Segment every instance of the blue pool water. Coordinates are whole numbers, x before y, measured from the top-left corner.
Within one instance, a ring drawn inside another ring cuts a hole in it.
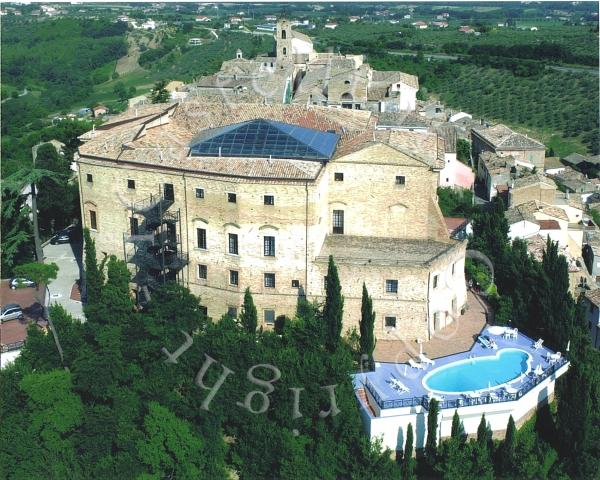
[[[524,351],[516,349],[503,349],[497,355],[463,360],[441,367],[433,371],[423,379],[424,386],[430,390],[447,393],[458,393],[491,388],[511,381],[527,372],[529,355]]]

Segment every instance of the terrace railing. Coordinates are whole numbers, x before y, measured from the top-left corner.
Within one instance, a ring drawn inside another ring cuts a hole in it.
[[[491,394],[488,392],[481,392],[481,396],[470,398],[470,397],[447,399],[439,402],[440,409],[455,409],[460,407],[517,401],[527,393],[546,379],[567,363],[566,358],[562,358],[548,367],[541,375],[528,378],[519,387],[515,387],[517,391],[513,393],[509,393],[500,389]],[[384,400],[367,377],[363,384],[374,399],[380,409],[385,409],[421,406],[428,411],[430,398],[426,395],[417,397],[409,397],[401,399]]]

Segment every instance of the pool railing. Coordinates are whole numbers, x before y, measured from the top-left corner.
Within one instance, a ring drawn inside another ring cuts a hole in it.
[[[501,388],[493,391],[493,395],[486,391],[481,391],[480,396],[471,398],[463,398],[461,397],[439,401],[439,405],[440,409],[454,409],[465,406],[483,405],[487,404],[508,402],[518,400],[524,395],[567,363],[567,359],[563,357],[547,368],[541,375],[528,378],[528,380],[523,382],[519,387],[514,387],[517,391],[512,393],[508,393]],[[367,377],[363,383],[365,388],[371,395],[380,409],[386,409],[421,406],[427,410],[429,406],[430,399],[427,395],[410,397],[402,399],[396,399],[384,400]]]

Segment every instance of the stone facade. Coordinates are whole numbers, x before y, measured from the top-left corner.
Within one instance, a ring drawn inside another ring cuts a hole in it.
[[[259,324],[268,329],[274,316],[294,314],[299,295],[304,292],[310,300],[323,301],[328,256],[332,254],[338,266],[345,300],[344,329],[358,326],[363,281],[371,294],[377,315],[376,334],[378,338],[426,339],[457,317],[466,301],[464,262],[466,243],[450,240],[436,200],[439,154],[400,147],[411,144],[403,137],[430,135],[410,132],[385,132],[385,139],[369,133],[342,140],[330,162],[290,161],[303,164],[301,177],[230,173],[246,161],[252,172],[263,159],[227,158],[224,164],[229,170],[218,174],[208,171],[208,163],[222,159],[184,156],[177,160],[182,166],[168,166],[164,152],[156,159],[150,152],[149,142],[163,142],[162,153],[176,133],[181,141],[178,125],[189,124],[184,111],[175,110],[169,123],[161,124],[150,118],[146,123],[156,125],[143,136],[129,143],[129,156],[104,152],[104,145],[112,140],[111,131],[120,139],[127,122],[108,125],[80,148],[79,175],[84,226],[91,228],[92,212],[97,226],[92,231],[99,257],[106,253],[127,259],[132,246],[128,241],[132,216],[142,218],[131,212],[133,204],[172,187],[173,199],[168,211],[180,213],[177,235],[189,260],[180,277],[184,285],[200,296],[211,317],[217,319],[241,305],[245,288],[250,287],[259,313]],[[343,211],[343,234],[333,228],[334,211]],[[274,239],[274,256],[265,255],[265,236]],[[237,252],[230,253],[230,235],[237,235]],[[299,115],[299,107],[289,106],[287,116]],[[264,274],[274,274],[274,286],[268,286]],[[265,168],[275,168],[280,163],[267,159]],[[199,243],[199,230],[205,234],[206,246]],[[237,272],[237,285],[231,284],[231,271]],[[133,130],[139,131],[138,119],[132,119]],[[315,110],[327,118],[328,109]],[[314,107],[305,114],[315,115]],[[389,288],[389,279],[396,288]],[[279,106],[285,116],[285,107]]]

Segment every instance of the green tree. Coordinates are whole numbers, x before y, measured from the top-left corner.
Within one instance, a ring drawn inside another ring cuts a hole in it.
[[[155,84],[151,94],[152,103],[165,103],[169,101],[170,95],[166,89],[167,81],[165,80],[158,80]]]
[[[415,468],[416,464],[415,460],[413,457],[413,453],[414,437],[412,423],[409,423],[407,429],[406,437],[403,455],[403,459],[401,467],[401,476],[402,480],[416,480]]]
[[[438,399],[432,398],[429,403],[427,422],[427,434],[425,448],[425,454],[428,464],[434,465],[435,463],[437,453],[438,437],[437,429],[438,427],[439,404]]]
[[[257,310],[255,305],[249,288],[246,288],[244,296],[244,301],[242,307],[242,311],[239,317],[240,323],[245,331],[253,335],[256,333],[257,325],[258,322],[257,317]]]
[[[457,139],[456,143],[456,147],[457,159],[462,162],[468,165],[470,164],[471,150],[471,145],[469,141],[464,139]]]
[[[46,264],[34,262],[17,266],[14,269],[16,276],[27,278],[35,282],[36,282],[36,288],[38,291],[41,284],[48,285],[52,279],[53,280],[57,278],[59,267],[54,263]]]
[[[100,293],[105,280],[103,271],[105,259],[99,267],[96,254],[95,242],[91,237],[89,230],[90,229],[84,228],[85,278],[85,299],[87,304],[93,304],[98,302],[100,298]]]
[[[128,98],[128,91],[123,82],[119,81],[115,85],[113,89],[113,93],[118,97],[120,101],[126,101]]]
[[[452,419],[451,432],[451,438],[461,441],[463,440],[465,432],[457,410],[456,409]]]
[[[344,300],[341,292],[341,288],[337,268],[331,255],[329,255],[328,270],[326,281],[326,297],[323,312],[323,319],[325,327],[325,343],[327,348],[330,352],[334,352],[339,346],[342,328],[343,308]]]
[[[511,414],[508,421],[505,437],[500,448],[501,453],[499,462],[501,471],[507,476],[511,477],[515,469],[515,458],[517,446],[517,435],[515,423]]]
[[[375,313],[372,306],[372,300],[368,293],[365,283],[363,282],[361,311],[360,330],[360,350],[362,355],[367,355],[369,364],[369,368],[373,368],[373,354],[375,347],[374,325],[375,321]]]
[[[191,425],[175,415],[167,408],[155,402],[150,402],[148,406],[148,413],[144,419],[144,426],[145,434],[144,439],[137,442],[137,449],[140,460],[147,466],[148,472],[139,476],[140,480],[159,478],[206,478],[206,462],[210,459],[206,456],[202,438],[195,434]]]

